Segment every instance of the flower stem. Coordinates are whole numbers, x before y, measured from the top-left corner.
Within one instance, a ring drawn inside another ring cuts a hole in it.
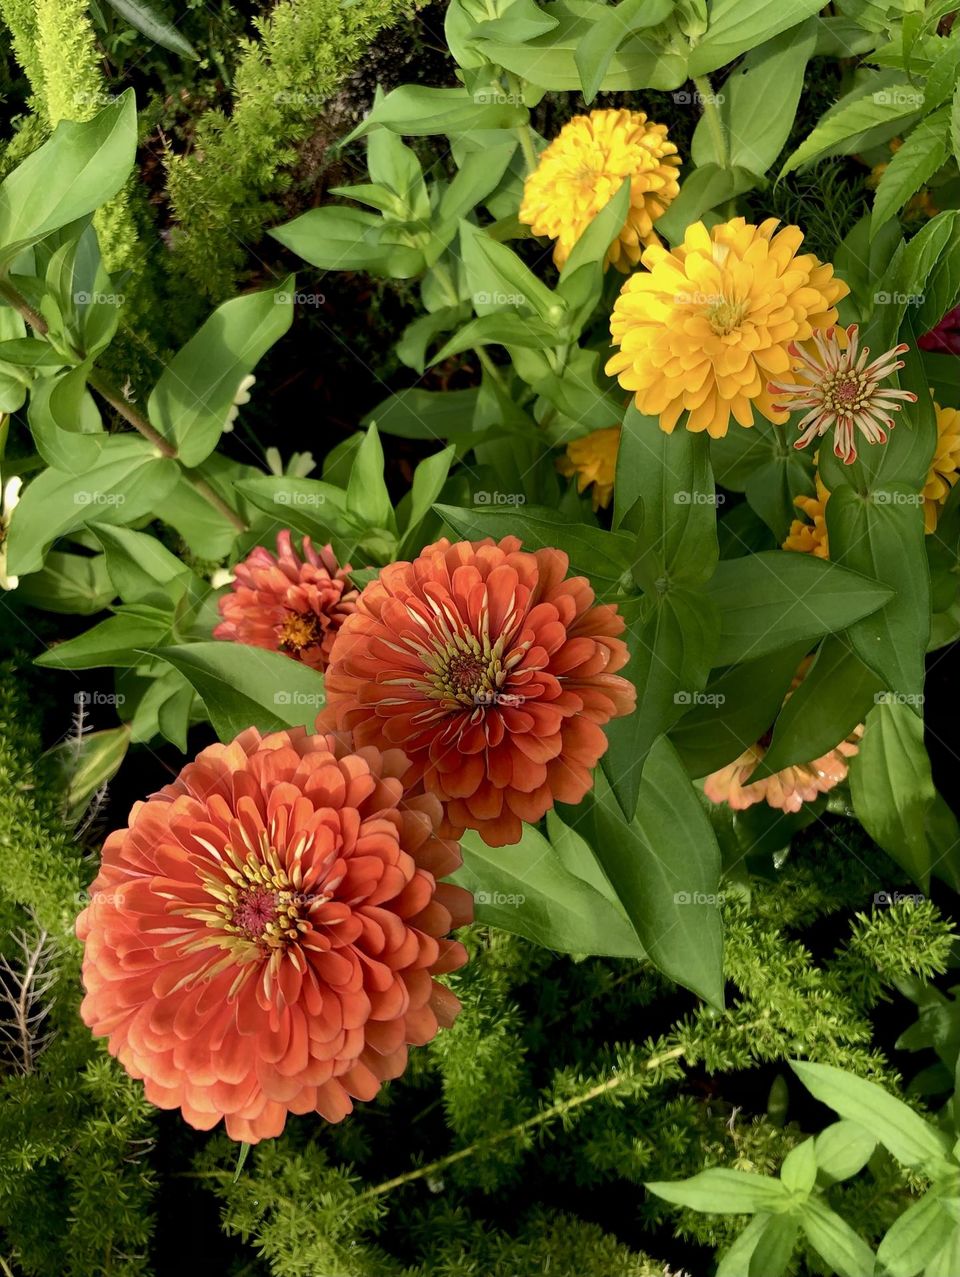
[[[726,135],[711,82],[707,75],[692,77],[713,143],[717,164],[721,167],[727,167],[730,163]]]
[[[631,1074],[615,1074],[581,1094],[559,1102],[507,1130],[497,1132],[443,1157],[383,1182],[361,1193],[355,1201],[359,1202],[383,1195],[399,1187],[431,1175],[471,1156],[480,1151],[548,1123],[613,1091],[631,1079]],[[684,1053],[684,1046],[678,1046],[649,1058],[643,1067],[650,1072],[672,1059],[676,1059]]]
[[[87,377],[88,384],[126,421],[154,446],[163,457],[178,460],[176,450],[98,369],[92,367]],[[0,277],[0,297],[31,326],[38,337],[47,338],[50,327],[43,318],[7,279]],[[184,467],[184,477],[199,494],[240,532],[247,531],[247,525],[206,480]]]
[[[515,130],[519,139],[526,165],[528,174],[532,174],[538,166],[538,158],[528,117],[528,121]],[[507,81],[511,94],[516,98],[518,103],[523,100],[523,81],[513,73],[507,73]]]

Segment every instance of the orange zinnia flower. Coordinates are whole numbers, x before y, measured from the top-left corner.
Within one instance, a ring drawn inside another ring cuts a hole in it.
[[[349,582],[350,564],[340,567],[330,545],[316,551],[309,537],[303,537],[303,559],[293,548],[290,530],[277,534],[278,556],[258,545],[244,561],[236,565],[232,591],[221,598],[218,605],[224,620],[213,630],[213,637],[282,652],[318,670],[325,670],[336,633],[345,618],[355,609],[358,592]]]
[[[316,1113],[336,1123],[352,1110],[352,1098],[368,1100],[405,1068],[408,1045],[428,1042],[460,1009],[455,996],[431,977],[463,965],[465,950],[442,936],[471,917],[471,899],[463,889],[437,881],[461,864],[456,845],[437,836],[443,810],[436,798],[408,788],[409,762],[399,750],[353,749],[345,739],[292,729],[263,737],[252,727],[228,745],[212,745],[186,766],[175,781],[132,809],[128,827],[109,835],[89,905],[78,919],[77,932],[84,944],[82,1017],[133,1077],[144,1079],[146,1098],[163,1109],[180,1108],[189,1125],[207,1130],[224,1118],[230,1137],[252,1143],[281,1133],[288,1113]]]
[[[556,548],[524,553],[515,537],[500,541],[440,542],[426,548],[413,563],[393,563],[362,591],[356,611],[339,631],[326,677],[327,707],[320,720],[351,730],[360,744],[399,745],[408,753],[427,790],[444,800],[451,825],[476,829],[489,846],[518,842],[524,821],[537,821],[556,802],[577,803],[592,786],[591,771],[608,745],[601,725],[634,709],[636,689],[616,672],[628,662],[628,650],[620,635],[625,623],[612,605],[595,606],[593,591],[583,577],[565,579],[569,558]]]

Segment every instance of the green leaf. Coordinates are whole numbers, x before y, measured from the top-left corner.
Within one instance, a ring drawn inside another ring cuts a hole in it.
[[[701,1172],[686,1180],[675,1182],[646,1182],[644,1187],[658,1196],[672,1203],[709,1214],[742,1214],[760,1212],[784,1212],[789,1208],[790,1195],[780,1180],[751,1172],[722,1168],[712,1168]]]
[[[875,1255],[870,1248],[849,1225],[819,1198],[811,1197],[802,1206],[800,1216],[801,1226],[806,1237],[821,1258],[841,1277],[872,1277],[875,1269]]]
[[[460,842],[465,864],[453,876],[453,880],[473,893],[477,921],[523,936],[556,952],[642,958],[643,950],[632,927],[614,906],[587,882],[569,872],[550,843],[533,827],[525,824],[520,842],[510,847],[508,855],[487,846],[474,831],[468,831]]]
[[[424,314],[413,321],[406,327],[396,347],[397,356],[403,364],[422,375],[426,368],[428,348],[440,334],[450,331],[469,320],[470,308],[467,302],[456,305],[443,307],[431,313]],[[422,395],[432,393],[425,391],[413,391]]]
[[[574,59],[581,78],[584,100],[588,104],[593,101],[606,74],[613,55],[626,38],[638,30],[658,25],[669,17],[674,7],[673,0],[623,0],[618,4],[602,13],[589,25],[581,42],[575,50]]]
[[[812,458],[805,452],[798,451],[790,444],[784,428],[760,420],[751,430],[731,429],[724,438],[710,441],[711,459],[717,479],[725,487],[744,493],[750,506],[772,531],[778,543],[782,543],[798,513],[795,503],[797,495],[814,495]]]
[[[177,463],[160,455],[152,445],[137,435],[110,436],[105,443],[96,466],[85,474],[74,475],[50,468],[32,480],[25,489],[8,534],[8,570],[23,576],[42,567],[46,551],[56,538],[81,527],[91,518],[108,523],[129,523],[146,514],[156,514],[178,479]]]
[[[720,562],[704,590],[720,610],[721,626],[716,664],[725,665],[759,657],[805,639],[810,640],[843,629],[887,603],[892,593],[888,586],[809,555],[772,551]]]
[[[910,1204],[890,1227],[879,1245],[877,1258],[890,1277],[913,1277],[922,1272],[939,1251],[951,1238],[957,1225],[944,1209],[934,1192],[927,1192],[921,1199]]]
[[[850,1178],[861,1170],[873,1155],[877,1142],[876,1136],[868,1128],[847,1119],[841,1119],[827,1127],[815,1138],[814,1145],[817,1167],[821,1177],[829,1183],[837,1182]]]
[[[195,49],[176,27],[142,0],[107,0],[111,7],[132,26],[148,38],[151,42],[189,59],[197,60],[198,55]]]
[[[101,622],[77,637],[57,644],[36,658],[36,664],[46,668],[61,669],[86,669],[106,666],[133,667],[142,663],[144,651],[149,651],[170,640],[172,616],[160,613],[150,616],[133,615],[121,613]]]
[[[689,61],[689,76],[701,76],[729,63],[741,54],[796,26],[819,12],[822,6],[813,0],[715,0],[710,7],[710,19],[706,34],[692,50]]]
[[[495,240],[466,220],[461,225],[461,253],[469,291],[478,316],[496,315],[502,319],[505,308],[533,311],[544,321],[556,325],[563,317],[567,307],[560,296],[552,292],[508,246]]]
[[[93,521],[87,524],[95,534],[104,551],[107,571],[116,591],[125,602],[137,602],[162,591],[162,587],[179,578],[189,576],[190,568],[169,551],[152,535]]]
[[[907,136],[899,150],[894,154],[885,169],[876,190],[871,218],[871,234],[876,234],[884,222],[895,215],[944,163],[948,149],[949,108],[943,108],[920,122]]]
[[[101,611],[112,602],[116,594],[107,572],[104,555],[83,555],[54,551],[48,554],[43,569],[22,578],[17,589],[17,598],[32,606],[56,613],[91,615]]]
[[[651,961],[669,977],[719,1008],[723,1004],[722,937],[719,908],[720,853],[706,814],[671,745],[662,737],[650,752],[644,768],[636,817],[628,822],[601,772],[593,789],[578,808],[559,810],[563,820],[586,836]]]
[[[647,590],[662,590],[676,584],[699,585],[710,578],[718,558],[716,527],[716,497],[706,436],[683,430],[668,434],[661,430],[655,418],[642,416],[631,403],[624,417],[617,461],[614,526],[622,527],[629,511],[638,507],[636,580]]]
[[[221,741],[228,742],[248,727],[254,726],[264,733],[295,726],[312,726],[325,700],[322,674],[301,663],[279,653],[240,644],[212,641],[162,648],[152,653],[171,665],[187,678],[204,703],[209,719]]]
[[[920,713],[924,681],[924,659],[930,632],[930,591],[922,509],[922,496],[905,484],[891,484],[865,498],[847,484],[833,490],[825,510],[832,560],[889,586],[893,594],[884,607],[853,623],[846,636],[858,656],[890,689],[904,697]]]
[[[86,123],[60,122],[50,139],[20,164],[0,186],[0,267],[13,261],[23,250],[53,232],[92,213],[120,190],[133,167],[136,142],[136,107],[133,93],[130,89]]]
[[[766,734],[777,715],[807,646],[804,640],[758,659],[727,668],[708,683],[702,696],[693,695],[684,715],[671,731],[670,737],[690,776],[704,777],[738,758],[748,744],[759,740]]]
[[[630,205],[630,179],[625,178],[617,192],[589,223],[574,245],[561,269],[557,292],[571,310],[570,327],[572,333],[579,334],[592,317],[603,290],[605,264],[607,251],[625,225]]]
[[[828,635],[824,638],[811,667],[778,716],[770,748],[754,774],[758,777],[772,774],[794,764],[809,763],[837,747],[871,711],[882,688],[881,682],[851,649],[847,636]]]
[[[415,470],[410,494],[410,511],[404,534],[397,552],[398,560],[411,557],[422,548],[422,542],[418,541],[420,526],[431,510],[445,483],[455,455],[455,449],[453,445],[422,461]]]
[[[657,221],[657,232],[674,244],[682,242],[688,225],[701,219],[705,213],[757,186],[757,175],[743,167],[721,167],[715,163],[709,162],[692,171],[682,183],[679,194]]]
[[[550,5],[550,15],[558,20],[554,29],[543,35],[519,44],[501,40],[479,39],[474,43],[477,53],[487,61],[496,64],[546,90],[579,92],[581,88],[581,75],[576,63],[576,53],[585,37],[586,19],[596,18],[599,6],[567,0]],[[679,87],[687,77],[686,58],[673,47],[669,47],[659,39],[656,30],[628,36],[613,54],[599,87],[600,91],[621,92],[645,87],[672,90]]]
[[[28,415],[31,431],[38,451],[49,466],[74,474],[82,474],[95,467],[108,436],[104,431],[101,416],[86,387],[87,367],[81,366],[57,376],[38,379],[34,384],[30,399]]]
[[[781,1166],[780,1178],[784,1185],[794,1194],[808,1194],[813,1190],[816,1180],[817,1167],[814,1142],[813,1138],[808,1138],[789,1151]]]
[[[407,84],[393,90],[382,97],[361,123],[342,141],[341,147],[379,126],[405,136],[430,136],[443,133],[453,134],[484,129],[511,129],[523,125],[529,117],[525,107],[503,100],[484,101],[479,93],[476,100],[463,88],[436,88]]]
[[[816,44],[818,19],[811,18],[801,25],[790,29],[752,49],[724,81],[718,107],[723,131],[727,140],[729,165],[760,175],[766,174],[780,154],[792,128],[804,82],[805,71]],[[705,118],[701,117],[694,134],[691,150],[694,162],[699,167],[709,163],[720,163],[721,157],[714,149],[713,136]]]
[[[791,155],[781,169],[779,177],[830,155],[855,153],[879,126],[890,126],[891,132],[922,111],[923,95],[920,89],[908,82],[890,83],[887,77],[879,76],[875,79],[873,91],[865,95],[862,87],[849,94],[828,111],[806,139]]]
[[[228,421],[228,414],[241,384],[269,348],[289,329],[293,312],[292,299],[293,277],[289,277],[278,289],[248,294],[229,300],[217,308],[197,332],[166,366],[147,401],[149,421],[170,441],[175,442],[180,460],[187,466],[197,466],[214,450]]]
[[[602,760],[602,767],[624,812],[629,816],[636,811],[640,795],[643,765],[656,740],[679,720],[702,691],[713,663],[719,621],[715,606],[699,592],[678,585],[661,595],[639,601],[625,599],[620,608],[628,623],[627,640],[631,655],[630,663],[619,672],[636,686],[638,703],[632,714],[613,720],[605,727],[610,745]]]
[[[935,800],[935,790],[923,737],[923,721],[907,706],[892,698],[874,706],[867,717],[865,730],[857,756],[850,761],[850,787],[854,810],[868,833],[915,881],[925,888],[932,868],[931,848],[924,827],[924,813]]]
[[[470,440],[475,434],[473,418],[478,392],[477,388],[433,392],[416,388],[410,388],[389,396],[363,418],[362,425],[375,424],[380,432],[410,439],[424,439],[461,443]]]
[[[397,530],[395,512],[384,480],[384,455],[376,425],[370,425],[355,455],[346,492],[346,509],[360,528],[386,529],[395,534]]]
[[[441,363],[456,354],[474,347],[496,344],[506,347],[517,346],[543,350],[553,348],[561,344],[562,338],[555,324],[549,324],[532,316],[501,311],[494,314],[482,315],[470,321],[453,336],[432,358],[431,364]]]
[[[913,321],[920,333],[932,328],[954,303],[960,266],[960,210],[951,209],[940,213],[925,224],[907,244],[900,247],[889,265],[879,296],[886,295],[889,299],[875,316],[870,335],[880,350],[885,350],[894,344],[909,306],[917,306]]]
[[[878,1085],[835,1066],[805,1061],[791,1060],[790,1066],[813,1096],[845,1118],[867,1128],[898,1162],[909,1168],[923,1168],[932,1174],[949,1155],[950,1143],[947,1137],[905,1104]],[[821,1251],[828,1263],[833,1261]]]
[[[557,548],[569,556],[571,573],[585,576],[597,583],[616,583],[631,566],[633,559],[632,538],[585,524],[574,524],[557,511],[543,507],[522,505],[505,508],[490,509],[483,505],[472,510],[438,504],[433,508],[462,539],[475,540],[490,536],[499,539],[508,536],[520,537],[524,549],[530,551],[545,548]],[[475,499],[481,496],[489,498],[489,493],[475,493]]]
[[[554,808],[546,814],[547,833],[550,844],[565,869],[579,879],[587,883],[607,899],[622,914],[622,907],[596,853],[585,838],[562,820]]]
[[[94,795],[113,778],[125,757],[130,740],[129,727],[121,726],[117,728],[85,734],[78,739],[65,740],[48,753],[57,769],[64,792],[65,818],[68,828],[77,825]]]
[[[347,206],[327,206],[309,210],[292,221],[269,231],[272,237],[311,264],[324,270],[363,270],[375,275],[403,279],[415,277],[423,272],[425,265],[422,250],[382,240],[385,224],[381,217]]]

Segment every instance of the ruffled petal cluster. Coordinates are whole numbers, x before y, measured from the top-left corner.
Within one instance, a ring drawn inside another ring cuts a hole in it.
[[[650,121],[643,111],[606,109],[571,119],[541,155],[536,169],[526,181],[518,220],[531,226],[534,234],[555,239],[554,263],[562,268],[575,244],[593,219],[619,191],[625,179],[630,178],[630,207],[625,224],[607,253],[607,263],[626,273],[639,261],[643,246],[660,242],[653,226],[679,192],[677,174],[681,162],[675,145],[667,140],[667,127]]]
[[[212,745],[186,766],[174,782],[132,809],[128,827],[111,834],[76,933],[84,943],[82,1017],[133,1077],[143,1079],[147,1098],[162,1109],[179,1109],[192,1127],[209,1130],[224,1118],[229,1136],[252,1143],[281,1133],[288,1113],[314,1113],[335,1123],[405,1069],[408,1046],[424,1044],[455,1017],[459,1003],[434,977],[458,968],[467,958],[461,945],[443,937],[471,917],[471,899],[463,889],[439,881],[461,864],[457,846],[437,834],[443,814],[437,798],[409,790],[409,762],[400,751],[354,746],[344,738],[295,729],[262,737],[252,728],[228,745]]]
[[[824,485],[818,471],[816,478],[816,496],[800,495],[794,498],[794,505],[807,517],[792,521],[787,538],[783,542],[782,549],[789,551],[809,553],[824,559],[829,559],[829,542],[826,524],[825,510],[830,494]]]
[[[592,785],[591,771],[607,747],[603,724],[634,709],[635,687],[615,672],[628,662],[623,619],[612,605],[598,605],[585,578],[567,578],[568,556],[554,548],[525,553],[515,537],[499,541],[439,542],[426,548],[414,562],[393,563],[363,590],[355,612],[338,632],[326,678],[327,706],[319,721],[351,731],[358,743],[400,747],[411,757],[415,776],[445,804],[452,827],[477,829],[488,845],[499,846],[519,841],[523,821],[536,822],[556,802],[577,803]]]
[[[284,530],[277,535],[277,556],[260,545],[234,569],[233,589],[218,601],[223,620],[213,631],[214,637],[281,652],[321,672],[326,668],[337,629],[354,609],[359,592],[349,583],[350,564],[340,567],[330,545],[315,550],[309,537],[303,537],[302,557],[294,550],[290,531]]]
[[[612,342],[620,348],[607,363],[606,371],[633,393],[639,412],[659,417],[661,428],[670,433],[686,412],[686,428],[718,438],[726,435],[731,415],[742,427],[754,425],[754,412],[773,422],[783,423],[789,414],[776,409],[767,382],[791,368],[789,347],[836,323],[835,304],[850,290],[813,254],[800,254],[803,234],[795,225],[778,230],[776,218],[755,226],[738,217],[709,229],[699,222],[688,227],[683,244],[672,250],[657,246],[647,248],[642,258],[644,268],[627,279],[611,315]]]

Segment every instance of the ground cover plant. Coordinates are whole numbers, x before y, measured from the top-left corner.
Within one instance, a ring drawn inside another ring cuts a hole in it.
[[[207,1272],[313,1277],[527,1275],[954,1277],[960,1270],[957,929],[960,858],[951,698],[960,625],[960,35],[951,4],[725,0],[455,0],[418,6],[303,0],[228,5],[0,0],[5,125],[0,148],[0,658],[0,1271],[16,1276]]]

